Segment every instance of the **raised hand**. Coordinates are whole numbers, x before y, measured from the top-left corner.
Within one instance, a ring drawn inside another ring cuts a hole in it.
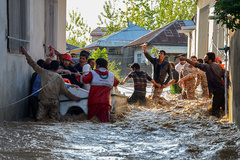
[[[21,52],[26,56],[29,54],[27,52],[23,46],[21,46]]]
[[[145,43],[141,45],[142,47],[142,49],[145,53],[147,48],[147,43]]]

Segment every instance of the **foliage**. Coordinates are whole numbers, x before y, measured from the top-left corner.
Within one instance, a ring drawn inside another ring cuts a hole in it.
[[[100,23],[97,24],[100,25],[104,24],[106,26],[107,32],[106,30],[105,35],[108,35],[121,29],[122,28],[120,24],[119,26],[120,20],[119,22],[119,17],[117,11],[115,7],[115,4],[116,0],[111,1],[109,0],[107,1],[105,1],[105,5],[103,7],[105,13],[101,12],[102,13],[98,16]]]
[[[240,29],[240,21],[239,23],[240,15],[240,1],[238,0],[217,0],[217,2],[215,4],[215,9],[214,13],[217,17],[217,21],[218,25],[220,22],[224,25],[225,23],[227,28],[232,30],[233,31],[237,29]],[[228,15],[232,16],[230,17],[232,18],[228,18]]]
[[[94,58],[96,60],[99,58],[103,58],[107,60],[108,62],[108,70],[114,73],[116,78],[119,78],[117,79],[121,80],[120,75],[119,75],[121,70],[117,67],[122,64],[121,63],[120,61],[117,65],[115,62],[115,61],[110,62],[108,59],[108,56],[106,48],[105,48],[101,50],[98,47],[98,49],[92,52],[90,58]]]
[[[157,48],[153,47],[152,48],[150,52],[151,55],[154,54],[156,58],[158,56],[159,52]]]
[[[91,58],[95,59],[95,60],[99,58],[103,58],[107,60],[108,62],[108,58],[107,51],[105,48],[101,50],[98,48],[98,49],[93,51],[90,57]]]
[[[78,13],[78,11],[71,10],[73,11],[69,13],[70,21],[71,22],[67,22],[66,26],[66,30],[69,34],[66,41],[67,43],[81,47],[83,47],[85,46],[87,42],[91,42],[91,39],[86,36],[90,33],[91,29],[84,21],[83,17],[82,17],[81,13]]]
[[[108,30],[107,34],[114,32],[126,27],[129,21],[132,23],[147,29],[150,30],[154,30],[167,24],[175,20],[189,20],[193,17],[196,12],[196,0],[158,0],[154,1],[144,0],[126,0],[122,1],[126,7],[125,11],[120,8],[116,8],[117,0],[112,1],[108,0],[108,2],[105,2],[104,9],[104,14],[103,11],[99,17],[100,24],[105,24]]]
[[[122,70],[117,67],[121,65],[121,62],[120,62],[116,64],[115,61],[110,62],[109,60],[108,66],[108,70],[114,73],[115,77],[119,80],[122,81],[123,80],[120,76],[120,72]]]

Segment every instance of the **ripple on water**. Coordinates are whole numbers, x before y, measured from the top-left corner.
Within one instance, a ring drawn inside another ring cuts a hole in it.
[[[219,119],[209,115],[208,106],[204,106],[206,101],[202,100],[184,101],[178,101],[174,99],[155,104],[149,98],[146,106],[130,105],[119,106],[112,114],[112,123],[99,123],[96,121],[86,121],[86,115],[70,116],[63,117],[62,122],[56,122],[49,120],[41,122],[34,122],[30,120],[21,122],[4,122],[0,124],[0,159],[107,159],[202,159],[236,159],[240,158],[240,136],[239,132],[234,124],[223,122]]]

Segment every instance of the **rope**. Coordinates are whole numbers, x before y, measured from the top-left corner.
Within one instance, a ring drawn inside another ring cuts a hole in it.
[[[125,84],[118,87],[122,87],[124,89],[134,92],[134,89],[130,89],[122,86],[125,86]],[[173,85],[177,84],[180,82],[175,82],[177,83],[170,84]],[[145,91],[136,91],[139,92],[145,93]],[[128,83],[126,84],[135,85],[132,83]],[[168,92],[169,90],[165,91],[161,91],[164,93],[164,92]],[[153,93],[151,92],[147,92],[146,90],[146,93]],[[155,86],[153,85],[146,85],[149,86]],[[195,85],[192,86],[195,87]],[[198,91],[201,92],[203,91]]]
[[[58,76],[57,76],[47,84],[38,90],[24,98],[21,99],[8,105],[1,107],[0,108],[1,109],[3,109],[18,103],[22,101],[27,99],[36,93],[40,91],[44,88],[46,87],[58,78]]]
[[[224,55],[225,54],[221,52],[217,47],[213,41],[213,38],[211,42],[212,43],[214,47],[220,55]]]

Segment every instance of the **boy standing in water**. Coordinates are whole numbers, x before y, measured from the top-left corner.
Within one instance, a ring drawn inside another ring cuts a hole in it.
[[[127,82],[130,78],[133,78],[134,84],[134,91],[132,95],[129,99],[128,101],[130,104],[139,101],[141,105],[142,104],[145,104],[146,100],[145,98],[146,94],[147,79],[148,80],[152,82],[152,83],[158,87],[161,87],[161,85],[155,82],[155,80],[150,77],[147,73],[140,70],[140,65],[137,63],[132,63],[130,67],[132,71],[132,73],[131,71],[127,77],[126,77],[124,81],[120,83],[122,85]]]

